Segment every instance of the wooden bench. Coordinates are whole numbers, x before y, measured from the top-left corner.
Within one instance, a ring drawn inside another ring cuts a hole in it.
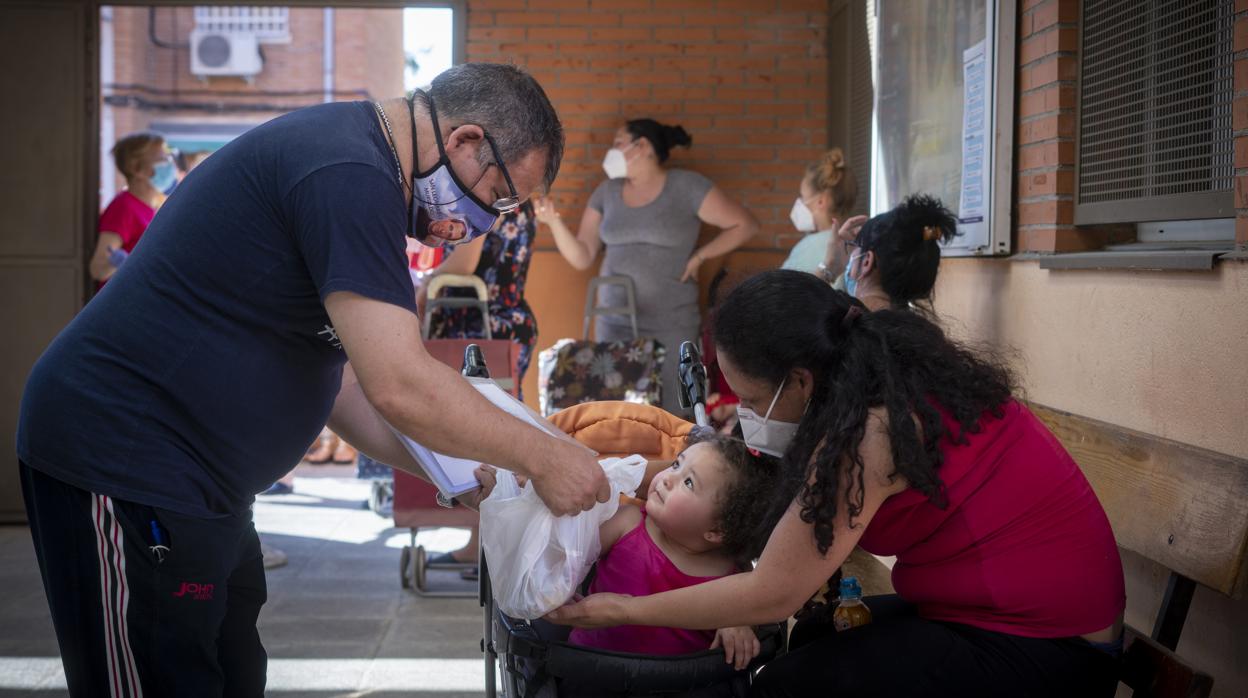
[[[1245,552],[1248,547],[1248,461],[1160,438],[1031,403],[1031,410],[1053,431],[1081,467],[1105,509],[1120,547],[1134,552],[1171,570],[1166,590],[1150,634],[1127,628],[1121,680],[1139,696],[1199,698],[1210,694],[1214,679],[1174,654],[1197,583],[1232,598],[1241,598],[1248,581]]]

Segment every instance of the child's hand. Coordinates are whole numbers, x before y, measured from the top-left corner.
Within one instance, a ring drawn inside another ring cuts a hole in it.
[[[481,502],[487,498],[497,484],[496,470],[492,465],[480,464],[474,471],[474,475],[481,485],[479,489],[459,495],[456,499],[468,508],[479,511]]]
[[[709,649],[723,647],[727,663],[732,664],[736,670],[744,670],[749,664],[761,651],[761,645],[753,629],[747,626],[740,626],[717,630],[715,638]]]

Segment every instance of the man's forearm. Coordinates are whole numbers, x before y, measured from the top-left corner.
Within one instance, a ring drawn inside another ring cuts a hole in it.
[[[375,399],[374,404],[381,416],[398,430],[432,450],[461,458],[473,459],[531,477],[541,476],[536,470],[539,459],[528,457],[542,452],[571,446],[513,417],[491,403],[453,370],[421,351],[422,361],[411,365],[401,378],[402,386],[393,386]]]
[[[368,401],[358,384],[353,382],[343,388],[335,402],[328,426],[343,439],[373,459],[428,481],[429,477],[411,456],[380,415]]]

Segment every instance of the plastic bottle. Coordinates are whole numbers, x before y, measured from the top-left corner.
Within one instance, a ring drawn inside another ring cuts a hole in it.
[[[840,600],[833,614],[833,625],[838,632],[870,623],[872,619],[871,612],[862,600],[862,591],[856,577],[846,577],[841,580],[839,592]]]

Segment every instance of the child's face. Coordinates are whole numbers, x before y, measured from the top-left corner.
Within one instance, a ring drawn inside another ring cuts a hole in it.
[[[718,543],[722,536],[715,530],[721,493],[728,484],[728,467],[721,459],[713,446],[707,443],[699,443],[688,448],[679,455],[674,465],[653,477],[647,496],[646,513],[665,534],[679,541],[698,541]]]

